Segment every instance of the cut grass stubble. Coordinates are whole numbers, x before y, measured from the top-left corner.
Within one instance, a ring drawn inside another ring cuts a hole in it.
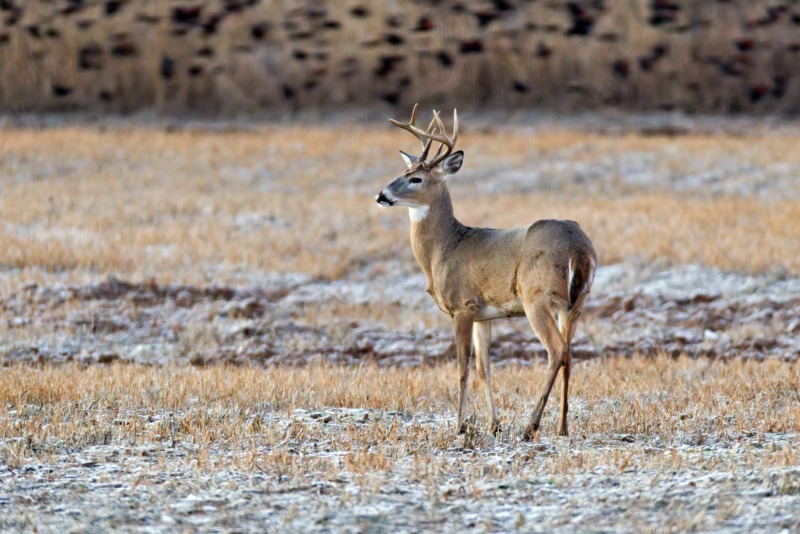
[[[408,147],[410,141],[389,128],[369,126],[345,127],[267,127],[258,133],[167,133],[140,128],[124,132],[77,129],[0,131],[0,240],[3,244],[0,268],[19,270],[6,277],[4,291],[29,278],[49,284],[48,273],[61,273],[59,281],[84,281],[111,274],[130,279],[156,278],[160,282],[200,283],[235,280],[242,272],[303,273],[328,279],[341,279],[368,265],[397,261],[406,272],[418,272],[408,243],[406,210],[380,211],[372,197],[403,168],[395,149]],[[800,274],[800,222],[795,215],[800,208],[797,200],[766,200],[753,196],[715,196],[674,191],[608,180],[576,183],[575,169],[605,164],[610,156],[624,163],[629,154],[650,154],[656,169],[667,169],[670,176],[692,175],[715,166],[715,160],[740,161],[744,166],[800,165],[795,139],[782,137],[744,139],[693,135],[680,139],[600,136],[570,132],[543,133],[467,131],[459,141],[468,155],[464,171],[451,180],[456,214],[466,225],[505,228],[526,225],[543,218],[576,219],[594,241],[602,266],[619,261],[689,263],[750,272],[778,271],[792,275]],[[548,170],[542,184],[527,192],[485,193],[486,184],[499,183],[498,172],[534,173],[541,161]]]
[[[452,365],[411,369],[384,368],[368,365],[359,367],[243,368],[220,366],[204,370],[115,365],[84,368],[76,365],[61,367],[10,367],[0,375],[0,430],[4,463],[19,467],[30,455],[46,456],[65,446],[82,448],[94,444],[190,443],[195,450],[220,446],[230,452],[226,460],[238,469],[281,469],[275,454],[298,469],[295,476],[303,476],[299,453],[324,445],[328,451],[357,455],[360,461],[348,464],[352,471],[386,470],[396,458],[413,452],[429,462],[440,452],[460,445],[490,449],[494,439],[483,431],[485,416],[477,379],[472,378],[470,410],[477,414],[479,433],[470,444],[455,434],[456,370]],[[631,436],[627,441],[645,440],[634,448],[622,469],[669,468],[675,460],[662,454],[664,449],[690,443],[736,441],[745,436],[796,433],[800,428],[800,407],[797,402],[800,374],[796,365],[778,362],[715,362],[706,360],[633,358],[590,361],[577,364],[571,382],[571,448],[545,458],[539,468],[555,474],[574,469],[589,470],[599,464],[620,465],[619,450],[592,451],[592,459],[581,457],[580,449],[596,439]],[[497,403],[506,430],[499,439],[508,444],[517,441],[517,431],[528,418],[546,371],[545,366],[497,368],[493,374]],[[766,467],[796,465],[796,451],[763,449],[747,460]],[[554,440],[559,390],[556,386],[539,436]],[[308,412],[345,409],[332,419],[322,417],[309,424]],[[369,415],[348,420],[343,413],[354,407]],[[659,448],[648,453],[645,444],[656,442]],[[341,467],[338,460],[329,459],[332,471]],[[743,461],[740,454],[730,456],[732,463]],[[269,456],[269,465],[259,464]],[[224,465],[206,466],[220,470]]]

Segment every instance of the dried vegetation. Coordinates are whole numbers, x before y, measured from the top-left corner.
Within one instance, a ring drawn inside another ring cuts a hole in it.
[[[554,437],[558,386],[537,442],[521,443],[515,433],[529,414],[545,371],[529,355],[542,353],[527,324],[508,322],[496,328],[494,393],[507,430],[496,439],[486,433],[479,384],[471,384],[474,423],[464,437],[454,434],[455,370],[448,362],[452,340],[446,316],[432,308],[409,248],[405,213],[377,208],[373,195],[403,167],[396,148],[414,149],[386,125],[269,126],[211,131],[180,122],[168,128],[114,121],[86,127],[0,129],[0,353],[8,364],[0,374],[0,529],[105,532],[110,530],[365,531],[720,531],[756,532],[795,529],[800,477],[797,467],[798,377],[797,359],[800,247],[797,133],[790,129],[731,136],[698,131],[672,138],[580,132],[552,124],[534,128],[472,128],[465,119],[466,166],[451,182],[457,214],[466,224],[508,227],[550,217],[575,218],[594,240],[602,267],[575,344],[583,359],[573,371],[569,441]],[[680,354],[734,356],[731,360],[671,358]],[[354,365],[275,366],[275,363],[346,362]],[[633,354],[633,358],[597,358],[603,353]]]
[[[103,529],[145,526],[156,530],[221,528],[336,531],[354,526],[373,531],[514,528],[568,531],[609,528],[619,531],[748,530],[748,526],[773,529],[796,527],[791,511],[800,497],[795,443],[800,421],[797,395],[800,379],[795,365],[776,362],[757,363],[693,361],[684,359],[595,360],[577,365],[572,380],[572,439],[555,438],[556,410],[549,410],[536,443],[519,443],[515,431],[529,414],[545,369],[505,367],[494,374],[496,395],[506,430],[497,440],[484,432],[482,401],[469,406],[480,415],[466,436],[455,435],[456,371],[451,365],[413,369],[320,366],[261,369],[217,367],[202,371],[172,367],[8,368],[0,376],[0,482],[7,511],[0,520],[4,528]]]

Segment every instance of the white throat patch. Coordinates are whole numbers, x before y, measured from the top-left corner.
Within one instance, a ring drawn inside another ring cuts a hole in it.
[[[429,206],[425,205],[417,207],[409,207],[409,216],[412,221],[419,222],[425,218],[429,210]]]

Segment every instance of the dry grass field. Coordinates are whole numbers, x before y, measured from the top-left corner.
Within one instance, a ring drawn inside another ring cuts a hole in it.
[[[247,132],[168,132],[158,129],[119,127],[109,131],[81,128],[0,130],[0,194],[0,236],[7,245],[1,265],[12,272],[4,278],[7,291],[24,281],[82,281],[108,272],[127,279],[153,277],[162,282],[236,281],[236,274],[262,272],[302,273],[331,280],[341,279],[368,264],[398,260],[407,271],[416,267],[408,245],[406,214],[379,210],[371,198],[403,169],[397,149],[416,150],[418,146],[392,126],[273,126]],[[456,216],[471,226],[514,227],[543,218],[576,218],[595,242],[601,264],[662,261],[668,264],[696,263],[722,269],[757,273],[777,269],[796,276],[800,271],[800,223],[795,216],[800,206],[800,187],[794,178],[800,166],[797,135],[768,135],[741,138],[698,134],[677,138],[493,129],[485,132],[466,130],[459,145],[467,154],[465,168],[452,184]]]
[[[514,431],[529,414],[545,369],[533,368],[521,376],[517,369],[507,367],[494,375],[506,432],[496,439],[485,433],[482,416],[464,437],[454,433],[456,371],[453,366],[403,370],[372,367],[322,367],[254,369],[219,367],[202,371],[173,367],[11,368],[0,374],[0,473],[2,528],[9,530],[104,532],[110,530],[253,532],[260,531],[380,532],[421,531],[645,532],[730,531],[750,532],[796,530],[800,483],[796,452],[800,413],[797,396],[800,379],[796,365],[781,363],[725,363],[663,359],[614,359],[578,364],[573,379],[572,439],[555,438],[556,413],[549,413],[536,443],[519,442]]]
[[[431,303],[409,245],[405,210],[378,208],[373,196],[403,169],[397,150],[416,151],[412,138],[385,124],[264,125],[116,120],[50,127],[0,127],[0,410],[0,530],[40,532],[299,532],[589,532],[797,532],[800,477],[798,467],[800,263],[800,157],[796,125],[761,123],[746,127],[717,119],[675,137],[637,129],[618,131],[614,117],[588,129],[557,121],[507,126],[464,114],[459,146],[466,151],[465,166],[450,182],[457,216],[466,224],[509,228],[549,217],[577,219],[599,250],[600,269],[576,338],[569,439],[555,437],[558,384],[535,443],[523,443],[516,437],[544,379],[543,350],[524,321],[497,322],[493,348],[495,396],[506,432],[488,435],[480,386],[473,378],[469,410],[477,415],[466,436],[454,433],[456,386],[450,321]]]

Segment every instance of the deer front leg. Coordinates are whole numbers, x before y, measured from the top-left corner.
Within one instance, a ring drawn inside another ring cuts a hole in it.
[[[469,375],[469,362],[472,351],[472,337],[473,319],[472,315],[455,315],[454,320],[457,356],[459,376],[459,399],[457,421],[458,434],[465,432],[464,420],[467,402],[467,390]]]
[[[494,402],[492,389],[490,363],[491,322],[492,321],[483,321],[481,322],[475,322],[473,326],[473,343],[476,360],[476,365],[479,378],[483,381],[484,386],[489,419],[489,432],[496,434],[501,431],[500,420]]]

